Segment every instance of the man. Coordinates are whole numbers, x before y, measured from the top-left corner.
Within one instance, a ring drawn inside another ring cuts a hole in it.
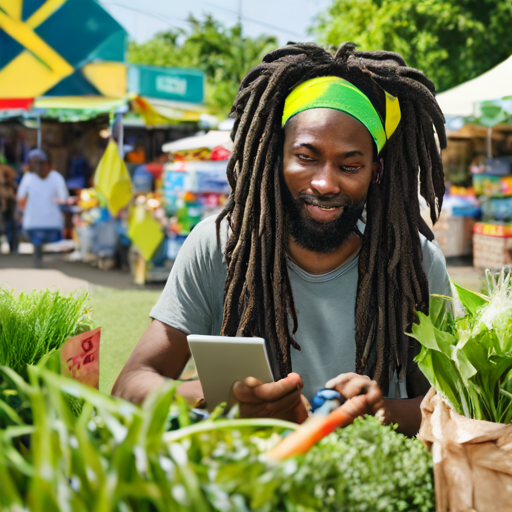
[[[421,72],[407,67],[399,55],[388,52],[359,52],[348,42],[333,55],[316,44],[291,44],[268,54],[243,80],[233,106],[235,121],[233,132],[234,146],[227,170],[232,192],[229,202],[217,219],[206,219],[195,228],[181,250],[161,298],[151,313],[153,319],[116,382],[113,393],[138,402],[165,377],[177,379],[189,357],[186,333],[264,336],[274,367],[275,383],[263,384],[251,378],[233,385],[242,416],[273,416],[301,422],[307,415],[307,402],[321,387],[334,387],[347,398],[366,392],[369,414],[382,409],[387,421],[397,422],[401,431],[412,435],[419,429],[421,399],[429,385],[413,361],[419,347],[403,333],[410,328],[417,310],[428,312],[429,293],[451,293],[443,256],[420,232],[429,233],[419,214],[418,186],[429,205],[433,222],[437,220],[444,192],[442,165],[436,142],[436,132],[441,148],[446,145],[443,116],[433,96],[434,86]],[[197,383],[182,383],[178,392],[191,398],[202,396]]]
[[[22,227],[27,233],[31,242],[34,246],[34,258],[36,267],[40,267],[42,263],[43,244],[53,243],[61,240],[64,223],[63,215],[59,207],[68,197],[68,191],[63,177],[56,170],[52,170],[48,156],[43,150],[33,149],[28,153],[29,172],[23,176],[18,191],[18,200],[24,209]]]

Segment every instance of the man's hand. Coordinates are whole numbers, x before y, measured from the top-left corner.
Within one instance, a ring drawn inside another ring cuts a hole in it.
[[[334,389],[340,393],[342,397],[347,400],[356,397],[361,397],[357,399],[361,402],[361,406],[364,410],[366,414],[375,415],[379,410],[383,410],[379,414],[384,413],[384,419],[386,419],[386,410],[385,403],[381,389],[377,382],[372,380],[366,376],[353,373],[345,373],[337,376],[326,383],[326,387]]]
[[[353,399],[357,401],[354,405],[361,408],[366,414],[374,415],[378,413],[379,419],[385,424],[394,423],[398,424],[397,432],[403,433],[408,436],[413,436],[418,433],[421,421],[421,415],[420,406],[423,396],[409,399],[392,399],[384,398],[381,389],[376,381],[372,381],[369,377],[360,375],[353,373],[347,373],[340,375],[326,383],[326,387],[335,389],[346,399]]]
[[[296,373],[290,373],[287,377],[276,382],[263,384],[262,382],[252,377],[248,377],[243,381],[236,381],[233,386],[233,393],[235,398],[239,403],[241,417],[271,417],[301,423],[307,418],[307,400],[300,394],[304,386],[301,377]]]

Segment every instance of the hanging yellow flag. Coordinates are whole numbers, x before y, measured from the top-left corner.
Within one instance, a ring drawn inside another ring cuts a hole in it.
[[[111,214],[115,217],[121,209],[127,206],[133,197],[132,184],[128,170],[124,162],[119,155],[117,143],[111,138],[95,172],[94,182],[95,188],[100,191],[106,199],[108,208]]]
[[[138,248],[145,261],[150,261],[162,241],[164,237],[161,225],[143,205],[139,205],[133,209],[130,221],[128,232],[128,236],[131,240],[134,246]]]

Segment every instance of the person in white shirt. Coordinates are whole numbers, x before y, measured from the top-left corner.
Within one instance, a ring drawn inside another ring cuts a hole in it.
[[[30,241],[34,246],[35,263],[37,267],[41,266],[42,260],[43,244],[56,242],[62,239],[62,233],[64,225],[64,217],[59,207],[69,196],[65,181],[60,173],[52,169],[47,153],[39,149],[32,149],[28,155],[28,160],[30,172],[26,173],[22,179],[18,191],[18,201],[24,209],[22,225],[23,230],[27,233]]]

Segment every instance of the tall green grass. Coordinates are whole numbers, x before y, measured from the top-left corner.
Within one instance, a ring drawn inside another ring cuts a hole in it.
[[[0,365],[9,367],[26,378],[26,366],[35,364],[44,356],[60,348],[69,337],[93,328],[90,313],[89,297],[87,293],[62,295],[59,291],[34,291],[30,293],[21,293],[17,295],[12,291],[0,289]]]

